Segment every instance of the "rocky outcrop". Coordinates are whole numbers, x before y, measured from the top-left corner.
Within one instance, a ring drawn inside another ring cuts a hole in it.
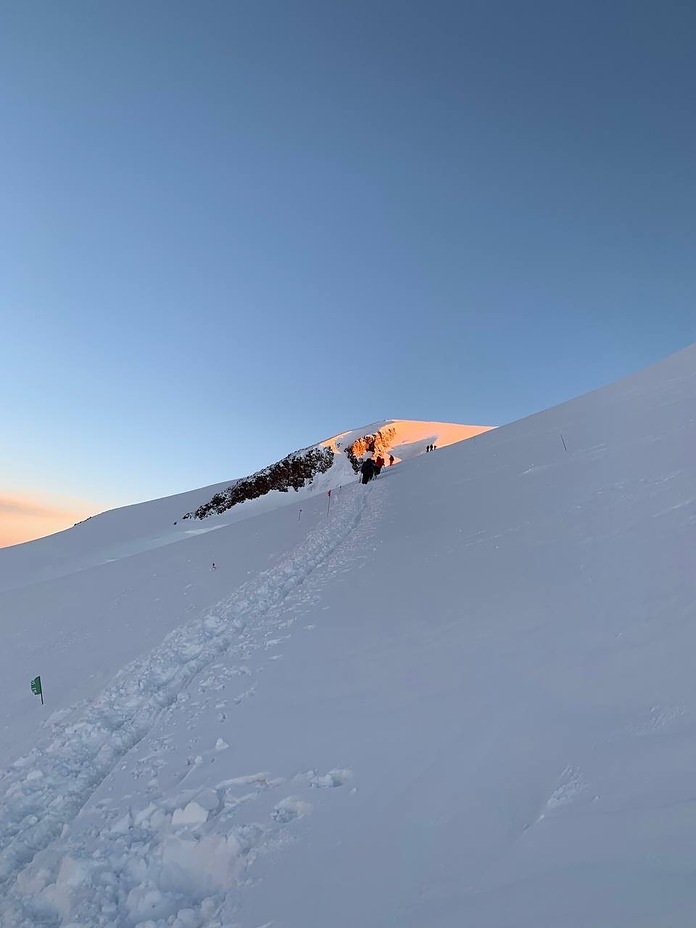
[[[198,507],[195,511],[187,513],[182,517],[201,519],[214,514],[220,514],[240,503],[263,496],[272,490],[286,492],[291,488],[297,491],[311,482],[316,475],[328,471],[333,462],[334,452],[328,448],[312,448],[289,455],[280,461],[246,478],[241,479],[223,491],[217,493],[206,503]]]
[[[374,433],[363,436],[353,441],[351,445],[343,449],[350,461],[354,471],[357,473],[360,467],[360,458],[367,453],[380,454],[386,459],[392,447],[396,434],[396,429],[392,427],[386,427]]]

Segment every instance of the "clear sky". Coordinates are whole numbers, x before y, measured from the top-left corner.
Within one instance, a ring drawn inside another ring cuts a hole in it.
[[[696,340],[696,119],[696,4],[689,0],[350,0],[259,0],[35,1],[5,5],[0,23],[0,544],[19,539],[18,519],[42,512],[79,515],[243,475],[335,432],[389,417],[500,425],[611,381]]]

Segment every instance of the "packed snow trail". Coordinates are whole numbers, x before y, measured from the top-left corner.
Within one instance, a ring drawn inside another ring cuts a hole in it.
[[[355,544],[350,544],[374,489],[355,486],[345,487],[331,505],[331,513],[324,526],[311,532],[281,563],[247,583],[200,618],[168,635],[159,648],[125,667],[114,682],[75,721],[56,720],[50,737],[36,746],[28,755],[18,760],[1,774],[2,807],[0,813],[0,886],[5,900],[0,911],[13,920],[1,924],[24,924],[12,902],[12,885],[31,860],[59,836],[85,805],[91,794],[131,749],[146,736],[166,708],[183,699],[186,685],[225,651],[247,655],[268,644],[263,622],[268,613],[282,611],[282,604],[342,546],[346,556],[356,555]]]

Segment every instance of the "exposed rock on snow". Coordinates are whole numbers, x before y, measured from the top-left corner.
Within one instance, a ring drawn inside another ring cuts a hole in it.
[[[202,519],[212,514],[220,514],[240,503],[263,496],[272,491],[288,492],[291,488],[297,491],[313,480],[316,475],[328,471],[333,464],[334,454],[330,448],[311,448],[293,454],[247,478],[240,479],[225,490],[215,494],[208,503],[201,505],[193,512],[186,513],[182,518],[187,519],[191,518]]]

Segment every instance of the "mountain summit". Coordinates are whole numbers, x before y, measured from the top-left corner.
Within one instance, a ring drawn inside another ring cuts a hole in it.
[[[192,511],[185,514],[184,518],[204,519],[216,514],[221,515],[236,506],[272,494],[275,502],[279,503],[278,493],[304,490],[306,496],[329,491],[353,480],[359,471],[360,463],[366,457],[382,456],[386,460],[391,457],[396,464],[436,447],[442,447],[471,438],[488,430],[490,427],[473,426],[406,420],[384,420],[362,428],[341,433],[314,446],[295,452],[273,465],[248,477],[235,481],[222,490],[217,490],[211,498]]]

